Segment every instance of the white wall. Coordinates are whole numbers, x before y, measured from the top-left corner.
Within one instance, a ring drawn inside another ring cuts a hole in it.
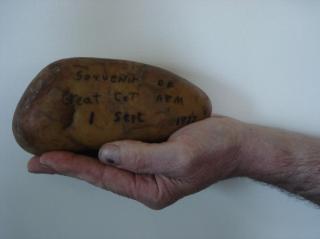
[[[205,90],[210,96],[214,105],[214,111],[251,122],[294,130],[320,136],[320,1],[304,0],[272,0],[264,1],[236,0],[200,1],[192,0],[116,0],[112,1],[58,0],[32,0],[26,1],[0,0],[0,150],[0,239],[24,238],[28,239],[47,238],[128,238],[132,239],[155,238],[282,238],[320,238],[320,210],[312,205],[269,187],[244,179],[234,179],[219,183],[199,193],[184,199],[163,211],[152,211],[135,202],[95,188],[83,182],[61,176],[33,175],[27,172],[26,163],[30,156],[15,143],[11,130],[12,115],[19,98],[30,81],[45,65],[60,58],[75,56],[87,56],[130,59],[164,67],[190,80]]]

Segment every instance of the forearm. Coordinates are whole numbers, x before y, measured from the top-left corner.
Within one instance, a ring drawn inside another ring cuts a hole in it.
[[[301,196],[319,205],[320,205],[320,139],[311,137],[296,133],[252,125],[247,125],[244,136],[245,140],[241,149],[241,163],[240,170],[242,174],[256,180],[265,182],[282,188],[290,192]]]

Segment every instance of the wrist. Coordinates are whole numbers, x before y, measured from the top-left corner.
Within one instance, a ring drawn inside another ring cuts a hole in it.
[[[224,161],[228,163],[224,167],[224,171],[229,171],[226,173],[224,178],[230,178],[235,177],[248,176],[249,167],[251,158],[253,158],[253,153],[250,146],[254,142],[251,142],[254,137],[255,131],[254,126],[235,119],[227,117],[223,117],[224,124],[228,129],[225,133],[229,135],[232,140],[231,140],[225,155],[224,156]]]
[[[266,181],[265,178],[271,174],[275,174],[282,168],[287,165],[291,164],[294,157],[293,153],[294,151],[292,142],[292,138],[286,131],[282,131],[277,129],[269,128],[252,124],[244,124],[241,147],[239,155],[239,168],[238,172],[239,176],[244,176],[262,181]]]
[[[275,150],[272,137],[270,136],[265,128],[252,124],[246,123],[242,123],[241,128],[239,147],[238,161],[238,167],[236,172],[237,176],[239,176],[255,178],[255,175],[262,174],[262,171],[273,170],[269,168],[273,165],[269,160],[273,158],[271,155],[274,155],[276,150]]]

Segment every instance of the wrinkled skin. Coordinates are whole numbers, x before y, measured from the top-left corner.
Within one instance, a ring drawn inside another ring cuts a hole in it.
[[[65,152],[50,152],[31,159],[28,166],[30,172],[39,173],[60,174],[78,178],[103,188],[139,201],[154,209],[161,209],[183,197],[198,191],[220,180],[238,176],[244,176],[273,185],[320,205],[320,138],[308,136],[303,134],[245,123],[227,117],[216,116],[191,124],[175,132],[167,142],[150,144],[134,141],[118,141],[106,144],[100,148],[99,161],[92,158]]]
[[[79,178],[99,187],[136,200],[153,209],[161,209],[183,197],[198,191],[216,182],[239,174],[239,170],[241,163],[240,152],[243,133],[243,123],[229,118],[216,116],[189,125],[175,132],[166,142],[149,144],[138,141],[127,140],[114,142],[106,144],[100,149],[99,160],[69,152],[57,151],[45,153],[40,156],[35,156],[29,161],[28,168],[30,172],[36,173],[59,174]]]

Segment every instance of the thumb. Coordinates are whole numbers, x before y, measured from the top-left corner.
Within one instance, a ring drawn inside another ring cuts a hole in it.
[[[117,141],[103,145],[100,149],[99,154],[99,160],[104,163],[136,173],[151,174],[161,174],[170,175],[180,168],[185,160],[186,154],[183,145],[177,142],[151,143],[153,144],[145,143],[139,141],[126,140],[122,141]]]

